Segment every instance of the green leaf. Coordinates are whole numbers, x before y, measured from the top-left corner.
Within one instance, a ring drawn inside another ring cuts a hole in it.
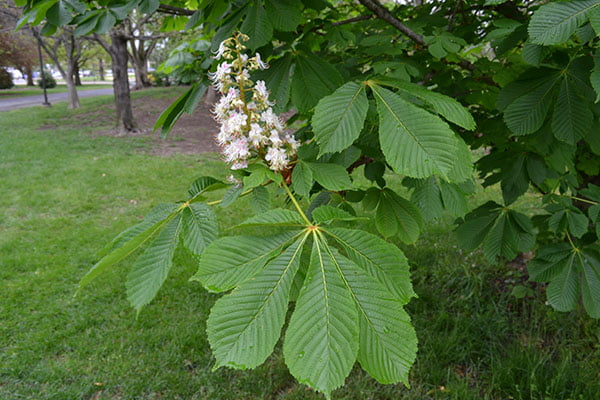
[[[273,236],[234,236],[217,239],[208,246],[199,258],[199,268],[197,273],[190,279],[200,281],[207,290],[214,292],[221,292],[230,290],[260,272],[266,263],[271,259],[281,253],[281,249],[292,239],[296,232],[287,232]]]
[[[209,176],[203,176],[196,179],[191,185],[188,191],[189,194],[192,198],[204,192],[216,190],[229,187],[221,181]]]
[[[316,140],[320,148],[319,156],[328,153],[340,152],[350,146],[359,136],[363,128],[368,108],[368,102],[365,90],[365,85],[352,82],[348,82],[330,95],[321,99],[317,105],[312,120],[313,129]]]
[[[164,226],[177,216],[180,210],[178,207],[177,209],[164,218],[155,223],[143,231],[138,233],[121,246],[105,256],[92,267],[80,281],[78,291],[82,289],[86,285],[107,269],[121,261],[130,255],[146,243],[153,237],[162,230]]]
[[[430,105],[434,111],[449,121],[454,123],[468,130],[474,130],[476,127],[475,121],[469,111],[459,102],[453,98],[430,90],[422,86],[404,81],[391,79],[378,79],[376,82],[384,85],[393,87],[409,94]]]
[[[172,266],[174,253],[179,241],[179,235],[181,231],[182,223],[182,219],[181,215],[177,215],[174,219],[167,223],[162,231],[157,235],[155,239],[136,261],[128,275],[126,283],[127,289],[127,297],[130,303],[139,313],[142,307],[147,304],[153,299],[164,282]]]
[[[512,162],[508,167],[505,173],[502,174],[501,187],[504,201],[506,205],[513,203],[515,200],[526,192],[529,186],[529,181],[526,166],[526,156],[520,155],[512,160]]]
[[[323,163],[306,163],[311,170],[315,180],[326,189],[336,191],[351,189],[353,185],[347,172],[343,166],[337,164]]]
[[[269,262],[262,271],[253,278],[243,283],[230,294],[223,297],[216,302],[207,321],[207,332],[209,342],[216,359],[216,367],[225,366],[242,369],[253,368],[263,363],[272,352],[280,336],[288,306],[290,290],[299,265],[302,248],[308,234],[305,234],[277,257]]]
[[[98,11],[95,11],[90,14],[82,21],[78,25],[75,29],[73,35],[76,37],[86,35],[93,31],[97,25],[98,21],[102,14]]]
[[[226,208],[238,199],[242,193],[244,188],[242,184],[231,185],[230,187],[225,193],[219,205],[222,208]]]
[[[490,201],[465,216],[464,222],[459,225],[455,231],[461,246],[470,252],[483,243],[484,256],[491,262],[495,262],[498,257],[503,257],[511,261],[519,252],[529,250],[534,243],[534,236],[533,227],[528,217],[513,210],[501,206]]]
[[[600,50],[597,50],[594,56],[594,67],[590,75],[590,80],[591,84],[595,91],[597,96],[595,101],[597,104],[600,100]]]
[[[292,81],[292,87],[291,92],[293,104],[297,107],[300,112],[304,113],[309,111],[316,106],[320,99],[330,94],[343,83],[343,79],[338,71],[332,65],[321,59],[312,55],[309,56],[301,55],[296,58],[296,65],[294,75]]]
[[[586,136],[590,130],[593,122],[593,115],[587,103],[579,94],[570,79],[566,76],[562,81],[560,89],[555,105],[552,122],[552,127],[555,138],[570,144],[576,144],[578,140]]]
[[[562,271],[572,251],[572,247],[565,243],[558,243],[541,248],[538,252],[535,258],[528,263],[527,268],[530,276],[530,280],[537,282],[552,281]]]
[[[522,95],[512,102],[504,111],[504,121],[511,131],[516,135],[527,135],[535,132],[541,128],[545,120],[552,103],[555,85],[557,81],[557,76],[551,76],[534,89]]]
[[[593,318],[600,319],[600,256],[596,250],[585,250],[578,253],[580,263],[582,272],[581,287],[583,304],[588,314]]]
[[[329,398],[331,391],[343,385],[355,362],[358,351],[359,324],[356,306],[336,266],[335,261],[323,242],[315,235],[308,271],[286,333],[283,348],[284,358],[291,374],[299,381],[323,393]]]
[[[409,201],[399,196],[391,190],[386,188],[380,192],[375,218],[375,223],[378,230],[384,237],[396,236],[402,241],[407,244],[411,244],[416,242],[423,226],[422,216],[416,206]]]
[[[273,33],[273,27],[265,10],[261,1],[257,0],[253,5],[249,5],[247,13],[240,28],[241,32],[249,36],[249,40],[245,44],[249,49],[253,50],[264,45],[270,41]]]
[[[99,251],[99,255],[105,256],[109,252],[123,246],[134,237],[143,232],[158,222],[166,218],[179,207],[177,204],[169,203],[170,204],[161,203],[148,212],[144,217],[143,221],[135,225],[128,228],[115,237],[112,241]]]
[[[379,382],[387,384],[402,382],[409,387],[408,376],[410,369],[416,358],[417,346],[417,337],[408,315],[404,310],[401,303],[393,298],[384,286],[362,270],[349,260],[341,256],[333,249],[328,248],[332,259],[344,277],[350,291],[356,303],[359,314],[360,327],[358,360],[363,368]]]
[[[199,256],[209,244],[217,238],[218,231],[216,215],[210,206],[203,203],[194,203],[185,208],[182,213],[183,223],[183,242],[186,248],[194,255]]]
[[[469,206],[467,202],[466,194],[457,184],[448,183],[444,181],[440,181],[439,183],[444,209],[454,216],[462,216],[466,214],[469,210]]]
[[[377,99],[380,123],[379,132],[381,147],[388,162],[397,173],[417,178],[424,178],[434,174],[439,174],[446,177],[453,167],[457,160],[457,139],[446,123],[437,117],[406,101],[396,94],[392,92],[375,85],[371,85]]]
[[[314,181],[313,178],[313,174],[311,168],[305,163],[301,161],[295,164],[292,174],[292,184],[293,190],[301,196],[308,197]]]
[[[282,31],[294,31],[300,22],[302,18],[301,2],[296,0],[266,0],[265,5],[269,19],[275,29]]]
[[[411,202],[417,206],[425,220],[431,220],[439,217],[443,214],[444,207],[441,196],[441,192],[437,182],[436,178],[432,176],[427,179],[420,180],[416,180],[414,184],[414,190],[411,195]]]
[[[256,216],[250,218],[235,227],[241,228],[248,227],[273,226],[278,226],[282,227],[286,226],[291,227],[297,227],[306,226],[305,222],[298,212],[279,208],[277,209],[270,210]]]
[[[158,8],[160,4],[160,0],[143,0],[138,4],[140,4],[138,8],[139,12],[143,14],[151,14],[155,12]]]
[[[199,100],[207,89],[207,86],[203,83],[198,83],[193,85],[177,99],[165,110],[160,115],[153,128],[155,132],[160,127],[163,138],[166,136],[183,113],[185,111],[191,112]]]
[[[408,262],[402,251],[397,247],[372,234],[363,231],[340,228],[331,228],[324,232],[333,237],[344,249],[348,258],[354,262],[370,276],[374,278],[381,284],[403,305],[408,303],[412,297],[416,297],[411,282]]]
[[[95,28],[94,33],[100,34],[104,34],[108,32],[116,23],[116,18],[111,12],[107,11],[102,13]]]
[[[270,65],[268,69],[257,71],[254,76],[254,80],[264,80],[271,93],[270,98],[275,103],[273,107],[274,112],[279,113],[284,112],[290,96],[292,68],[292,59],[291,55],[287,54],[286,55],[270,63]]]
[[[354,221],[362,219],[362,218],[354,216],[349,213],[348,212],[336,207],[328,205],[323,205],[314,209],[312,213],[312,218],[316,224],[328,224],[334,221]]]
[[[261,214],[268,211],[270,208],[271,201],[269,192],[266,188],[262,186],[258,186],[252,191],[252,195],[251,206],[255,214]]]
[[[599,0],[572,0],[574,1],[556,2],[544,5],[537,10],[531,19],[528,30],[532,42],[537,44],[548,45],[559,44],[568,41],[577,28],[587,20],[587,13],[600,4]]]
[[[571,252],[562,267],[562,271],[551,281],[547,288],[547,294],[549,303],[558,311],[570,311],[574,309],[577,303],[578,285],[578,277],[575,262],[577,261],[575,252]]]
[[[544,53],[544,47],[536,44],[530,43],[524,43],[522,50],[522,57],[525,62],[531,65],[538,67],[542,60]]]
[[[63,26],[68,24],[73,18],[72,13],[65,1],[59,0],[54,5],[50,7],[46,13],[46,17],[47,21],[54,25],[59,26]]]

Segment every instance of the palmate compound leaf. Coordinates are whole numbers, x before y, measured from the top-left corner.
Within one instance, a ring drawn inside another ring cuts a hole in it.
[[[353,82],[349,82],[339,88],[332,94],[321,99],[317,105],[312,120],[313,129],[315,137],[320,149],[320,155],[339,152],[350,146],[359,136],[363,128],[368,108],[368,102],[364,84]]]
[[[272,352],[280,336],[288,306],[290,290],[299,265],[303,244],[310,233],[306,232],[278,256],[267,263],[263,270],[217,301],[212,309],[207,322],[208,339],[216,359],[215,367],[226,366],[243,369],[253,368],[263,363]]]
[[[567,41],[575,32],[577,28],[587,20],[589,12],[600,5],[600,0],[572,0],[561,2],[552,2],[541,7],[536,11],[531,19],[528,29],[531,41],[536,44],[547,45],[559,44]]]
[[[533,246],[535,237],[532,224],[527,216],[490,201],[465,216],[464,221],[456,229],[457,238],[462,247],[470,251],[483,244],[484,257],[494,263],[497,257],[504,257],[511,260],[521,251],[527,251]]]
[[[358,353],[359,322],[356,307],[347,286],[339,272],[333,256],[327,250],[326,245],[318,236],[314,235],[313,246],[306,278],[297,300],[295,309],[286,332],[283,348],[284,358],[291,374],[299,381],[325,394],[329,399],[331,391],[343,385],[345,379],[351,370]]]
[[[377,106],[379,114],[379,136],[382,149],[387,161],[397,173],[416,178],[424,178],[436,174],[440,175],[446,178],[457,163],[464,160],[458,160],[458,140],[448,125],[438,117],[410,103],[395,93],[371,83],[370,85],[377,100]]]
[[[199,258],[199,268],[197,273],[190,279],[200,281],[207,290],[214,292],[221,292],[229,290],[250,278],[260,271],[268,261],[277,256],[282,250],[298,232],[285,232],[277,235],[256,237],[252,236],[234,236],[217,239],[208,246]]]
[[[378,199],[376,207],[375,222],[378,231],[385,237],[397,236],[402,241],[407,244],[411,244],[416,242],[423,226],[423,219],[418,209],[414,204],[398,195],[390,189],[382,189],[378,194]]]
[[[577,304],[578,294],[580,285],[584,308],[589,315],[594,318],[600,318],[600,255],[597,249],[590,247],[581,249],[573,248],[565,243],[560,243],[541,248],[536,257],[527,265],[531,280],[540,282],[549,281],[547,291],[548,301],[556,310],[565,312],[573,310]]]
[[[172,266],[172,261],[174,253],[179,241],[179,237],[182,227],[182,215],[178,214],[175,218],[167,223],[162,231],[158,234],[154,240],[135,262],[128,275],[126,283],[127,291],[127,297],[132,306],[139,312],[143,306],[147,304],[153,299],[164,282]]]

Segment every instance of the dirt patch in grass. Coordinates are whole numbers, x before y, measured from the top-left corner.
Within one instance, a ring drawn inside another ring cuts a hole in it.
[[[80,113],[76,118],[70,117],[64,120],[57,120],[39,127],[43,130],[53,129],[58,126],[67,127],[76,127],[87,126],[91,128],[97,128],[90,134],[100,136],[110,136],[123,138],[134,137],[147,137],[151,140],[150,153],[161,156],[169,156],[173,154],[194,154],[219,151],[214,138],[218,132],[218,127],[212,116],[211,107],[201,101],[192,115],[184,113],[171,131],[166,139],[161,138],[160,132],[153,133],[153,127],[160,114],[179,96],[180,92],[173,92],[173,96],[155,95],[149,91],[147,95],[132,97],[132,106],[137,129],[132,132],[124,132],[114,128],[106,128],[115,125],[115,107],[113,103],[103,105],[92,110]]]
[[[147,136],[152,138],[151,153],[162,156],[168,156],[174,154],[194,154],[219,151],[215,141],[215,137],[218,132],[218,127],[212,116],[211,107],[202,100],[192,115],[184,113],[174,126],[166,139],[162,139],[159,132],[153,133],[153,127],[158,117],[177,97],[169,98],[148,96],[132,99],[134,116],[137,126],[137,130],[131,133],[124,134],[120,130],[112,129],[94,132],[95,134],[121,137],[134,136]],[[114,105],[111,109],[114,113]]]

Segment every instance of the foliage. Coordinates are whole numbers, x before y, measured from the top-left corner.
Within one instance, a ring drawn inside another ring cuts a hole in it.
[[[409,358],[384,363],[395,351],[373,352],[374,360],[361,359],[361,347],[365,348],[361,309],[382,311],[380,307],[366,307],[380,289],[365,281],[366,304],[347,273],[358,265],[343,248],[332,246],[325,222],[350,218],[373,210],[375,224],[381,235],[408,243],[417,241],[425,219],[439,218],[444,212],[460,217],[456,231],[460,243],[471,250],[481,246],[489,261],[508,261],[520,252],[534,250],[536,257],[529,266],[531,279],[548,282],[548,303],[560,311],[573,310],[580,302],[590,317],[599,317],[600,267],[597,224],[600,212],[600,143],[598,139],[600,84],[600,62],[596,37],[600,33],[599,0],[570,0],[531,5],[527,2],[470,1],[420,2],[416,5],[382,4],[373,0],[359,0],[361,6],[323,1],[289,1],[279,5],[258,1],[226,4],[204,2],[190,19],[191,26],[200,25],[212,35],[212,51],[218,51],[222,42],[238,29],[249,36],[248,47],[267,57],[272,68],[254,73],[252,80],[265,81],[277,103],[277,112],[296,110],[297,138],[303,142],[295,159],[277,181],[267,177],[266,166],[243,169],[234,177],[238,182],[225,193],[224,205],[269,183],[280,183],[305,223],[301,224],[286,211],[267,211],[245,225],[284,229],[284,225],[293,225],[301,232],[295,241],[263,250],[264,261],[249,269],[240,268],[238,279],[229,280],[228,288],[237,288],[220,302],[233,309],[236,293],[258,295],[258,283],[276,296],[279,307],[288,300],[263,274],[272,275],[287,293],[287,271],[295,271],[303,282],[295,303],[288,334],[310,347],[300,349],[284,340],[284,355],[291,372],[301,381],[327,394],[341,383],[356,356],[366,370],[382,382],[401,381]],[[255,340],[257,348],[237,350],[252,341],[241,334],[239,343],[217,335],[209,326],[209,337],[219,364],[243,368],[257,365],[272,348],[274,332]],[[499,184],[502,197],[468,212],[465,198],[475,187],[471,149],[482,155],[474,164],[484,187]],[[303,323],[330,326],[320,313],[331,308],[331,315],[344,315],[344,328],[316,343],[310,341],[322,333],[308,330],[305,336],[295,331]],[[164,112],[156,126],[168,131],[202,82]],[[390,176],[400,175],[411,192],[409,200],[387,185]],[[525,215],[518,202],[529,192],[536,193],[537,213]],[[304,247],[311,240],[311,250],[296,265],[293,249]],[[268,313],[263,317],[276,327],[282,324],[281,314]],[[248,302],[263,311],[266,300],[248,297]],[[313,358],[312,346],[322,345],[323,358]],[[391,317],[398,336],[403,317]],[[357,171],[362,171],[369,184],[358,185]],[[307,209],[300,207],[296,194],[311,202]],[[308,292],[317,310],[308,316]],[[39,13],[44,2],[33,2],[27,6]],[[328,302],[328,282],[332,284],[332,306]],[[50,24],[64,22],[48,13]],[[372,365],[386,365],[385,370],[371,370]],[[412,349],[410,340],[396,343]],[[242,323],[230,328],[244,331]]]
[[[117,137],[92,134],[106,128],[106,117],[114,106],[111,97],[82,98],[82,109],[68,111],[64,102],[50,108],[24,109],[2,114],[0,130],[13,134],[0,136],[0,155],[3,170],[0,227],[0,291],[2,295],[0,334],[0,398],[38,400],[104,397],[108,398],[219,399],[223,400],[276,398],[285,395],[286,400],[317,400],[323,397],[300,384],[286,371],[280,343],[264,364],[254,370],[210,369],[214,361],[206,335],[206,318],[219,295],[201,289],[187,280],[197,269],[197,262],[184,248],[177,252],[168,278],[153,302],[138,315],[128,312],[125,286],[127,267],[113,269],[76,298],[71,297],[86,266],[95,260],[99,242],[140,221],[142,215],[162,201],[183,198],[189,182],[199,174],[226,178],[224,164],[213,155],[177,155],[162,158],[153,155],[154,140],[149,136]],[[399,385],[380,385],[359,368],[354,368],[343,387],[332,394],[336,399],[351,400],[362,398],[417,400],[426,398],[487,399],[510,398],[594,399],[600,388],[597,376],[597,357],[593,349],[598,340],[598,320],[581,319],[581,312],[559,313],[544,305],[544,295],[537,284],[525,282],[527,275],[511,266],[487,264],[480,251],[467,254],[456,247],[451,216],[427,223],[417,246],[401,246],[410,263],[414,290],[420,296],[406,305],[419,339],[418,361],[410,372],[411,390]],[[251,194],[226,208],[214,207],[222,227],[245,219],[253,205]],[[141,90],[133,94],[148,108],[183,91],[179,88]],[[509,294],[514,284],[525,285],[532,293],[519,301]],[[283,198],[272,191],[273,207],[285,207]],[[399,180],[389,177],[390,186],[402,194]],[[353,227],[369,227],[369,220],[352,221]],[[60,122],[51,135],[44,128]],[[527,197],[525,206],[535,206],[535,198]],[[491,197],[499,193],[494,187],[485,192]]]
[[[44,88],[44,83],[47,89],[54,88],[58,85],[55,78],[49,72],[45,71],[44,71],[42,80],[41,76],[38,80],[37,84],[40,88]]]
[[[11,74],[4,68],[0,68],[0,89],[9,89],[13,87],[14,85],[13,79]]]

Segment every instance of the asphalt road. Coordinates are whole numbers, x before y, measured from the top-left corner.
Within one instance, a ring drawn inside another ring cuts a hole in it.
[[[0,99],[0,111],[7,111],[22,108],[42,105],[44,100],[43,95],[17,97],[5,99]],[[94,89],[78,91],[79,98],[94,97],[104,95],[113,95],[113,88],[103,88],[101,89]],[[68,94],[66,93],[56,93],[48,95],[48,101],[52,104],[62,101],[68,101]]]

